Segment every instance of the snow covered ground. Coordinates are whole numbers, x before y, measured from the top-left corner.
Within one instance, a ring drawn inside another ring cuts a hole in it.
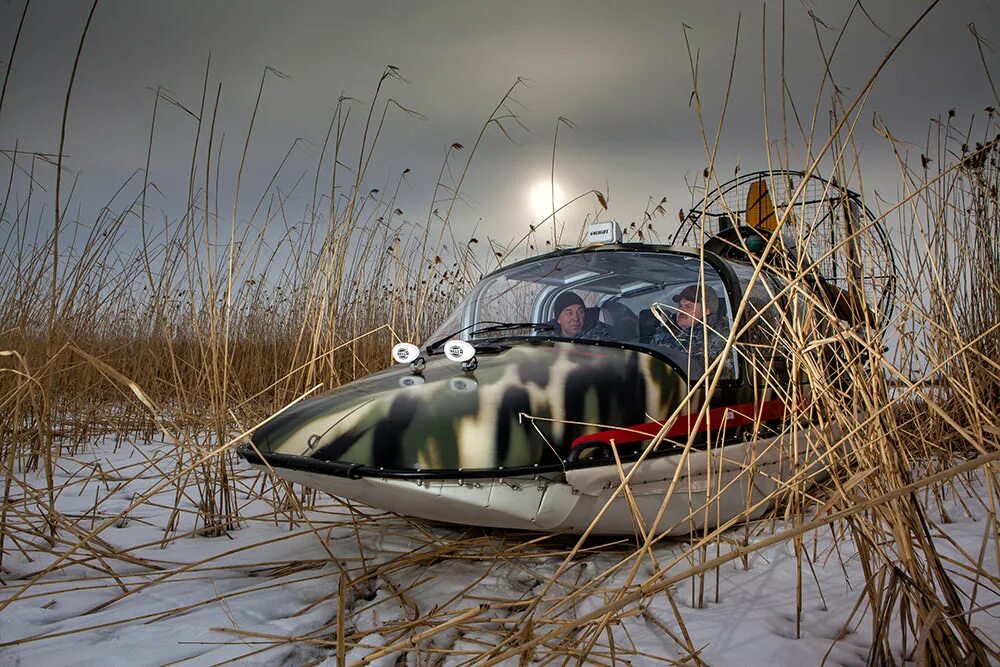
[[[190,483],[178,502],[176,488],[169,485],[112,523],[84,548],[72,549],[85,535],[113,518],[163,479],[173,466],[166,457],[167,445],[152,443],[114,448],[110,441],[58,462],[55,543],[47,543],[48,528],[21,483],[14,483],[7,524],[20,526],[5,537],[0,610],[0,665],[337,664],[337,639],[345,637],[345,663],[461,665],[507,640],[512,646],[561,627],[570,630],[558,650],[539,644],[529,656],[536,662],[562,661],[589,647],[589,661],[600,664],[668,664],[694,652],[709,665],[864,665],[873,633],[870,618],[855,610],[865,582],[849,536],[834,542],[828,528],[806,536],[804,545],[813,567],[802,567],[802,618],[797,639],[796,557],[789,541],[735,560],[625,610],[590,647],[590,636],[571,634],[573,620],[602,607],[628,583],[635,544],[609,541],[591,542],[564,567],[576,539],[426,524],[350,507],[327,497],[291,526],[286,516],[277,521],[269,504],[251,496],[263,487],[248,468],[240,469],[241,526],[224,537],[182,536],[162,542],[175,505],[181,508],[177,533],[194,530],[197,487]],[[976,630],[988,639],[1000,636],[1000,594],[987,582],[966,576],[961,564],[983,560],[983,571],[996,573],[995,522],[975,499],[977,480],[972,479],[969,497],[947,499],[950,520],[936,543],[951,566]],[[687,542],[660,543],[636,568],[636,585],[687,550]],[[43,489],[43,474],[16,477]],[[712,558],[728,547],[712,545],[704,557]],[[564,597],[590,581],[585,595]],[[531,608],[535,623],[522,623],[522,615]],[[39,577],[63,553],[59,565]],[[516,656],[504,664],[522,664]]]

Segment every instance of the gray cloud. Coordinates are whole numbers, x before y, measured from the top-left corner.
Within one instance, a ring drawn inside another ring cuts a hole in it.
[[[625,219],[639,216],[649,196],[669,196],[671,211],[689,204],[683,177],[700,172],[706,161],[694,110],[688,103],[692,85],[682,23],[692,26],[688,34],[699,61],[699,91],[710,138],[718,123],[739,13],[742,20],[737,66],[718,164],[727,174],[738,162],[745,171],[764,166],[761,33],[766,29],[767,86],[771,137],[780,137],[780,4],[769,3],[765,24],[762,4],[733,2],[282,2],[139,2],[100,4],[74,87],[66,165],[81,176],[80,201],[86,208],[104,200],[144,159],[155,86],[162,86],[190,108],[199,104],[206,59],[212,51],[211,95],[222,82],[219,129],[226,137],[225,169],[233,175],[263,69],[271,65],[291,77],[267,82],[250,157],[247,190],[260,189],[296,137],[309,139],[288,169],[291,180],[314,164],[335,103],[341,92],[368,101],[385,64],[397,64],[411,83],[391,82],[388,94],[427,116],[425,121],[392,114],[371,174],[378,181],[405,168],[414,169],[407,207],[426,207],[445,146],[454,141],[470,144],[502,92],[520,75],[529,83],[517,92],[517,112],[530,131],[514,130],[517,147],[492,134],[477,159],[468,192],[476,206],[459,210],[465,226],[482,223],[498,235],[529,223],[525,189],[548,173],[555,118],[570,117],[578,129],[561,131],[557,174],[571,191],[612,186],[612,214]],[[885,69],[866,108],[879,113],[898,134],[921,141],[930,116],[956,106],[966,117],[993,100],[967,24],[974,20],[983,35],[1000,45],[1000,12],[988,2],[941,2]],[[84,3],[37,1],[31,5],[0,121],[0,147],[55,152],[67,78],[88,6]],[[823,68],[816,32],[828,54],[838,33],[811,21],[810,10],[835,29],[844,24],[850,2],[788,2],[785,75],[803,123],[812,113]],[[174,214],[183,201],[195,123],[182,112],[161,106],[152,172],[166,194],[158,203]],[[856,95],[892,42],[863,16],[853,18],[831,68],[848,97]],[[912,2],[864,3],[880,28],[897,37],[922,10]],[[857,133],[875,173],[871,181],[886,189],[896,178],[867,119]],[[0,55],[6,61],[23,3],[0,3]],[[821,127],[826,128],[830,86],[819,97]],[[367,109],[359,104],[352,113],[357,122]],[[989,65],[997,68],[997,52],[988,50]]]

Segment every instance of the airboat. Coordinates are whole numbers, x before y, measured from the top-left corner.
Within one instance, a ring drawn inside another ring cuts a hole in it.
[[[820,474],[822,452],[840,437],[809,417],[810,387],[794,375],[781,339],[791,311],[804,318],[809,307],[791,308],[794,296],[781,272],[761,266],[762,254],[800,267],[805,257],[815,273],[808,287],[850,327],[889,319],[893,289],[892,254],[884,233],[857,193],[817,176],[787,171],[748,174],[716,188],[688,213],[671,244],[623,242],[620,226],[608,221],[591,226],[584,246],[559,250],[511,264],[485,276],[423,345],[400,343],[391,350],[395,366],[288,407],[255,431],[238,452],[250,463],[296,483],[401,515],[456,524],[550,532],[626,534],[656,530],[658,534],[681,535],[765,514],[772,492],[794,475]]]

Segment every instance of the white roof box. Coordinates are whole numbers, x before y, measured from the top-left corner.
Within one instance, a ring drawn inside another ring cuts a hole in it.
[[[587,232],[586,241],[587,244],[599,244],[620,243],[623,238],[623,233],[621,227],[615,221],[601,221],[591,223]]]

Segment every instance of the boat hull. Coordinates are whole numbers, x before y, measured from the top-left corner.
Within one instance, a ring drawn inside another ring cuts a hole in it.
[[[615,535],[647,533],[683,535],[759,518],[772,506],[777,491],[793,480],[807,485],[822,476],[822,452],[827,451],[840,434],[811,428],[709,450],[695,450],[651,458],[638,463],[615,464],[576,468],[564,473],[464,479],[460,477],[406,479],[372,476],[355,477],[270,465],[274,472],[287,480],[397,514],[441,522],[535,531]],[[623,493],[621,481],[628,476],[628,493]]]

